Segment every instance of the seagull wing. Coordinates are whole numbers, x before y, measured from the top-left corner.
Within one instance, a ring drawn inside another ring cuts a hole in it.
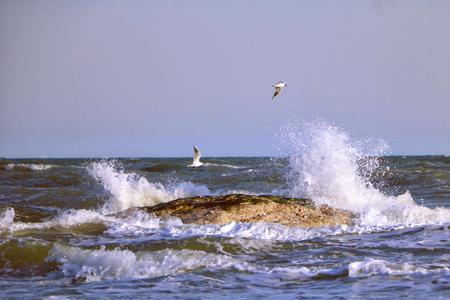
[[[272,98],[273,99],[280,93],[281,89],[281,87],[276,86],[275,89],[275,91]]]
[[[195,146],[194,147],[194,153],[193,164],[197,164],[196,163],[198,164],[200,162],[201,154],[200,150]]]

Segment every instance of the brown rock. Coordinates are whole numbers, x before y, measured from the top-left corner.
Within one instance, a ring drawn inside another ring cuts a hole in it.
[[[316,207],[311,200],[281,197],[268,195],[258,195],[230,194],[222,196],[211,196],[184,198],[150,207],[132,208],[120,213],[121,216],[125,216],[137,210],[143,210],[156,216],[161,218],[165,218],[173,216],[179,218],[186,224],[190,223],[201,224],[226,224],[232,222],[267,222],[278,223],[289,226],[306,227],[334,226],[342,224],[351,224],[355,215],[348,211],[336,209],[325,205]]]

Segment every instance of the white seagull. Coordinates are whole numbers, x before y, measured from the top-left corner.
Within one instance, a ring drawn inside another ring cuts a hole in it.
[[[200,162],[201,154],[200,150],[194,145],[193,148],[194,148],[194,152],[193,163],[188,167],[198,167],[204,165],[202,164],[204,163]]]
[[[272,86],[275,87],[275,91],[272,98],[273,100],[278,94],[279,96],[279,94],[283,88],[287,86],[287,83],[285,82],[281,82],[281,81]]]

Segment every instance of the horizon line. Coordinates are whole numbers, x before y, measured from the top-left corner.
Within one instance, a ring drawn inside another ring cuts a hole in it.
[[[0,157],[0,161],[3,160],[9,160],[44,159],[166,159],[192,159],[192,156],[77,156],[45,157],[42,156],[38,157],[27,157]],[[381,155],[377,157],[431,157],[446,157],[450,156],[449,154],[390,154],[386,155]],[[236,156],[202,156],[203,159],[212,158],[286,158],[290,156],[272,156],[264,155],[260,156],[250,155],[238,155]],[[370,156],[377,156],[375,155],[367,155]]]

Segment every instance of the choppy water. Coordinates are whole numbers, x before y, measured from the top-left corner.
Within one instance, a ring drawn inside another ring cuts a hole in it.
[[[355,141],[340,129],[322,124],[313,124],[299,130],[290,128],[285,138],[288,156],[283,158],[204,158],[205,166],[198,168],[187,168],[191,162],[189,158],[146,159],[50,159],[0,160],[0,298],[51,298],[60,296],[70,298],[238,298],[353,298],[357,299],[409,297],[413,298],[450,299],[450,158],[444,156],[384,157],[379,143]],[[122,218],[109,215],[130,207],[152,205],[181,197],[227,193],[271,194],[309,197],[317,202],[355,211],[360,215],[355,225],[313,229],[290,228],[274,224],[185,225],[179,219],[159,220],[144,213]]]

